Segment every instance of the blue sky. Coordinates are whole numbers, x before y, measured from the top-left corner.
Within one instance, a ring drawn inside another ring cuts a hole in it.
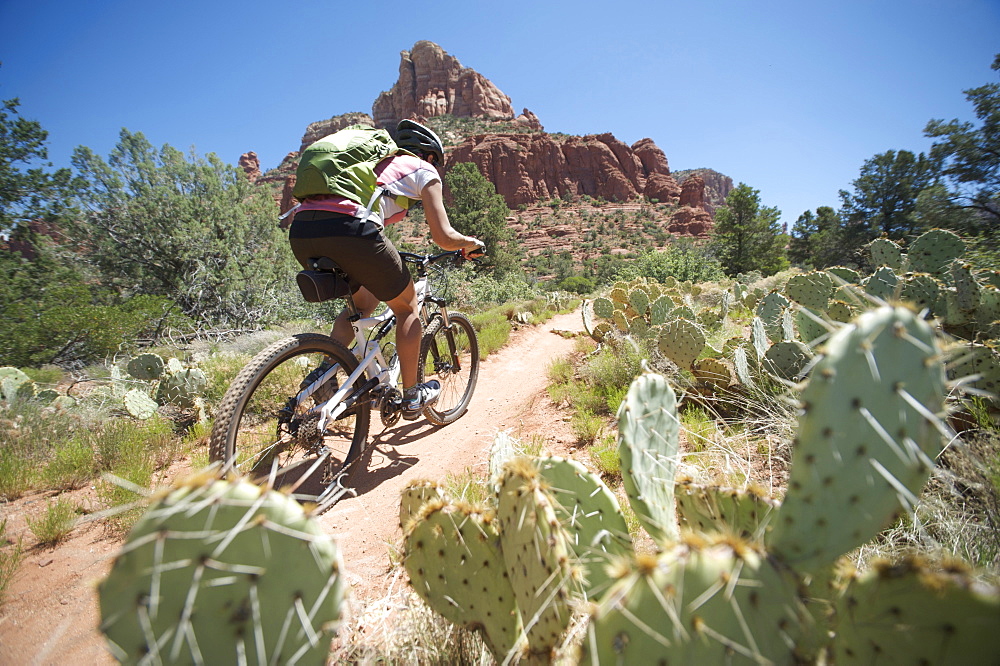
[[[649,136],[665,151],[672,169],[709,167],[760,190],[763,204],[780,208],[790,226],[801,212],[825,205],[839,207],[838,190],[850,188],[865,160],[888,149],[925,151],[931,146],[922,129],[931,118],[976,120],[963,90],[998,80],[990,65],[1000,46],[1000,0],[845,0],[821,3],[808,0],[597,1],[513,3],[443,0],[427,3],[387,1],[378,4],[314,0],[134,2],[130,1],[0,0],[0,99],[20,97],[22,116],[39,121],[49,133],[50,160],[67,167],[74,147],[84,145],[106,156],[123,128],[144,133],[152,143],[217,155],[234,164],[245,151],[256,151],[265,170],[296,149],[308,123],[352,111],[370,112],[374,99],[398,79],[399,52],[426,38],[487,77],[511,98],[516,111],[531,109],[548,131],[581,134],[610,132],[628,144]]]

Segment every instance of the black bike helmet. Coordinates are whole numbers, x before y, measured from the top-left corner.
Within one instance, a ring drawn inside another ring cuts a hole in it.
[[[437,165],[442,165],[444,160],[444,151],[442,142],[436,134],[429,128],[409,119],[399,121],[397,128],[396,144],[401,148],[419,154],[429,153],[435,155]]]

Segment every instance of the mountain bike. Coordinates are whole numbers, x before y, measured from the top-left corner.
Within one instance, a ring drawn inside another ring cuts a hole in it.
[[[234,379],[219,406],[210,440],[210,460],[221,464],[222,473],[234,471],[253,477],[268,477],[272,485],[289,488],[294,497],[318,503],[320,512],[350,491],[342,482],[366,447],[372,411],[377,411],[386,429],[399,422],[402,406],[399,365],[392,334],[397,320],[391,310],[366,318],[359,314],[347,284],[347,276],[329,258],[317,258],[312,269],[300,272],[297,278],[305,299],[314,302],[343,297],[356,338],[351,349],[323,334],[303,333],[275,342],[256,355]],[[467,412],[477,380],[480,360],[476,331],[467,315],[449,310],[444,292],[449,271],[467,259],[461,250],[431,255],[399,253],[405,263],[414,266],[415,284],[423,332],[419,352],[418,383],[437,378],[442,388],[437,401],[422,413],[434,425],[450,424]]]

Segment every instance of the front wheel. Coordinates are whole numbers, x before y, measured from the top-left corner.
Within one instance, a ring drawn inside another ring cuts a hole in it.
[[[477,381],[480,358],[476,333],[470,320],[463,313],[449,313],[450,326],[445,326],[442,316],[436,312],[431,318],[425,329],[421,344],[418,382],[423,382],[435,379],[441,383],[441,393],[434,405],[426,409],[424,414],[429,421],[437,425],[444,425],[454,422],[467,411]]]
[[[357,367],[357,359],[344,347],[327,336],[316,334],[301,334],[276,342],[257,354],[232,382],[217,410],[210,441],[210,461],[222,463],[222,471],[235,470],[254,477],[274,475],[276,486],[296,485],[300,496],[306,497],[320,495],[336,473],[360,454],[366,441],[370,419],[370,400],[360,400],[339,418],[330,422],[321,433],[318,428],[318,407],[334,393]],[[298,397],[308,375],[324,362],[336,368],[327,381],[308,397]]]

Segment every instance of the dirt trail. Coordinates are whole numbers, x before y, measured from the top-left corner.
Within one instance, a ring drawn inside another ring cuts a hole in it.
[[[443,479],[448,472],[459,473],[468,468],[483,473],[494,436],[505,429],[521,439],[540,438],[550,453],[567,453],[573,440],[569,423],[546,395],[548,363],[574,351],[574,341],[553,331],[581,331],[580,313],[557,316],[545,324],[515,331],[508,345],[481,364],[478,386],[468,413],[450,426],[435,427],[422,420],[402,423],[385,432],[374,416],[366,470],[353,474],[350,484],[359,494],[342,500],[318,520],[337,540],[343,554],[354,608],[382,597],[389,588],[390,551],[399,542],[398,501],[400,490],[413,478]],[[0,664],[113,664],[96,629],[98,614],[94,585],[106,572],[120,543],[107,535],[97,522],[77,529],[68,540],[54,549],[31,549],[9,589],[6,602],[0,609]],[[34,542],[24,518],[43,511],[50,495],[36,494],[0,508],[0,519],[8,519],[7,536],[23,534],[26,547]],[[79,503],[93,502],[93,490],[83,489],[72,499]]]

